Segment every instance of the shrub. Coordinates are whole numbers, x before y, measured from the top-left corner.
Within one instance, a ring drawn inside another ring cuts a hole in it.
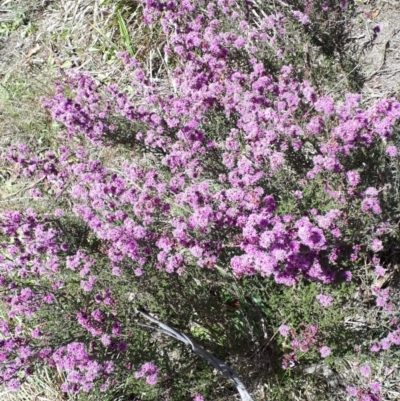
[[[215,2],[144,1],[143,20],[151,26],[160,24],[165,38],[164,57],[174,59],[174,69],[157,82],[139,61],[122,52],[119,56],[133,79],[128,89],[114,84],[103,87],[87,74],[75,71],[59,76],[54,97],[42,100],[52,119],[63,126],[57,149],[38,155],[24,144],[10,147],[3,157],[23,176],[36,181],[29,194],[37,201],[46,193],[60,200],[60,208],[43,216],[32,209],[2,212],[0,231],[3,238],[0,281],[10,316],[1,323],[1,378],[13,391],[40,364],[66,372],[63,392],[106,393],[108,397],[139,396],[146,385],[155,385],[145,397],[158,400],[174,388],[176,400],[194,395],[179,388],[184,372],[191,372],[194,381],[207,373],[207,367],[198,362],[195,373],[186,361],[193,360],[184,348],[169,341],[160,349],[143,326],[134,326],[134,307],[142,305],[187,331],[195,320],[206,327],[192,330],[210,349],[229,360],[234,354],[226,351],[234,344],[236,354],[268,350],[271,360],[262,367],[284,373],[302,357],[310,363],[348,352],[355,339],[353,331],[342,334],[346,345],[341,352],[334,344],[341,334],[329,333],[335,321],[344,321],[343,313],[329,307],[334,298],[321,288],[329,284],[335,297],[344,291],[348,301],[352,277],[359,276],[363,262],[375,267],[380,276],[389,250],[397,249],[398,217],[393,206],[397,199],[387,192],[396,172],[382,176],[382,169],[398,168],[396,124],[400,116],[400,104],[394,97],[363,108],[361,95],[348,93],[340,101],[320,92],[289,64],[277,45],[294,26],[306,27],[313,23],[316,6],[340,12],[336,6],[317,3],[295,9],[287,2],[285,12],[253,17],[264,10],[253,3],[222,0]],[[293,321],[285,326],[278,314],[281,302],[296,290],[297,303],[305,310],[285,314]],[[376,289],[377,304],[390,313],[388,290]],[[123,144],[124,149],[115,160],[103,161],[100,154]],[[276,337],[278,328],[281,336],[290,339],[290,346],[278,337],[261,346],[263,335]],[[274,291],[270,306],[262,293],[268,284]],[[280,59],[273,66],[263,53],[266,47],[272,47],[268,54]],[[207,287],[220,280],[223,276],[222,288],[213,294]],[[197,390],[206,396],[213,393],[210,387]],[[196,297],[210,305],[192,305]],[[387,339],[397,345],[396,330]],[[216,307],[222,300],[231,310]],[[271,318],[266,329],[262,323],[266,317]],[[370,390],[377,395],[379,383]]]

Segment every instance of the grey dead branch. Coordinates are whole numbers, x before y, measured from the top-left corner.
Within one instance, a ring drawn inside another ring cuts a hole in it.
[[[159,321],[141,310],[137,310],[142,316],[154,323],[159,327],[153,327],[153,326],[138,324],[143,326],[155,329],[171,337],[188,345],[190,345],[194,352],[210,363],[215,368],[220,371],[223,375],[234,383],[241,397],[242,401],[253,401],[252,397],[251,397],[240,378],[238,376],[236,372],[222,361],[197,344],[183,333],[182,333]]]

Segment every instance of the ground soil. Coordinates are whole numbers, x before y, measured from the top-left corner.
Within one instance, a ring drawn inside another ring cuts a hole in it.
[[[370,100],[400,95],[400,0],[380,0],[370,1],[366,0],[357,2],[357,11],[352,20],[352,40],[353,42],[352,51],[359,53],[359,62],[364,80],[362,91],[364,97]]]

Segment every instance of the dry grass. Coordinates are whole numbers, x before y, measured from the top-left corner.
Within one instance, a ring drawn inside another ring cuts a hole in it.
[[[12,392],[6,389],[0,389],[0,399],[3,401],[76,401],[76,397],[68,397],[65,393],[61,393],[60,386],[64,379],[59,375],[56,377],[46,369],[40,369],[23,384],[18,392]]]

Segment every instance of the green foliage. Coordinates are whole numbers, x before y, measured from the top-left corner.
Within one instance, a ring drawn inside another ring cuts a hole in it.
[[[25,14],[23,13],[14,13],[16,14],[10,16],[9,21],[4,22],[0,22],[0,37],[4,36],[6,37],[8,36],[19,28],[25,24],[26,20]]]

